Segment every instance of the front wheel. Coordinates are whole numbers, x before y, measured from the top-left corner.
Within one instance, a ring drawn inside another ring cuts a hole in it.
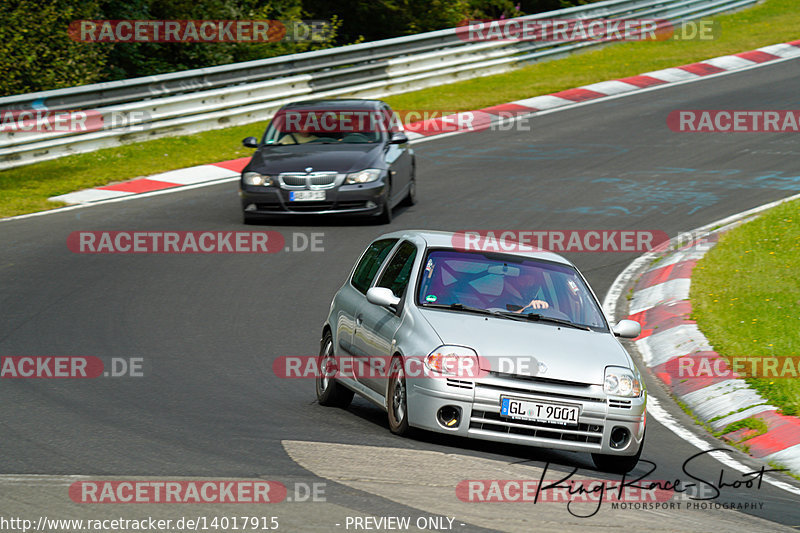
[[[387,401],[388,418],[389,422],[390,430],[394,433],[401,436],[409,434],[410,428],[408,420],[407,397],[407,393],[405,376],[402,359],[398,356],[394,356],[391,363],[390,380],[388,388]]]
[[[388,182],[386,188],[385,200],[383,204],[382,211],[378,214],[376,219],[379,224],[387,224],[391,223],[393,217],[391,201],[392,192],[391,189],[391,184],[392,183]]]
[[[338,368],[334,354],[332,336],[328,331],[323,338],[318,361],[319,369],[319,375],[316,380],[316,388],[317,398],[320,405],[347,408],[350,404],[354,396],[354,392],[337,382],[334,377]]]
[[[402,205],[407,206],[413,206],[416,202],[416,185],[415,172],[413,172],[409,183],[409,187],[407,195],[403,200]]]
[[[592,458],[595,465],[598,470],[605,472],[617,474],[626,474],[635,468],[641,456],[645,440],[643,436],[639,449],[635,455],[631,456],[625,456],[601,454],[592,454]]]

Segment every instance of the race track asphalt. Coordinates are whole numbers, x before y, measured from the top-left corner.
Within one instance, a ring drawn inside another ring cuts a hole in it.
[[[257,477],[279,480],[329,480],[327,496],[335,511],[308,505],[294,520],[323,532],[330,517],[348,514],[419,514],[421,505],[344,483],[347,461],[322,476],[310,460],[296,461],[286,450],[297,441],[440,452],[508,463],[528,460],[539,469],[549,460],[559,473],[578,465],[583,475],[596,476],[589,456],[459,440],[432,435],[405,440],[389,433],[384,412],[359,399],[346,411],[316,405],[312,380],[277,379],[270,366],[276,356],[317,354],[321,327],[330,301],[365,244],[380,233],[401,228],[562,230],[567,229],[662,230],[671,236],[741,211],[800,192],[800,150],[796,134],[746,133],[728,134],[674,133],[667,128],[666,117],[674,109],[797,109],[800,59],[605,101],[530,118],[510,131],[487,131],[434,139],[414,145],[418,166],[418,205],[397,209],[391,227],[364,224],[359,220],[315,218],[267,221],[261,229],[279,230],[289,241],[293,233],[322,233],[323,251],[282,252],[266,255],[81,255],[67,250],[67,235],[78,230],[243,230],[235,182],[0,223],[0,355],[85,355],[144,358],[144,377],[88,380],[1,380],[0,393],[0,475],[0,515],[47,512],[54,516],[93,516],[99,508],[71,504],[64,491],[21,487],[11,474],[224,478]],[[755,517],[800,527],[800,497],[766,484],[759,489],[726,489],[719,501],[764,503],[760,510],[697,513],[696,531],[714,529],[718,516],[743,525]],[[697,450],[651,419],[643,457],[658,465],[652,479],[688,479],[681,466]],[[601,298],[621,270],[638,254],[622,253],[565,254],[578,265]],[[693,472],[706,480],[741,477],[707,456],[694,462]],[[413,455],[389,454],[382,473],[400,478],[415,468]],[[504,529],[502,516],[494,525],[463,513],[461,530]],[[649,389],[673,415],[689,426],[693,423],[649,381]],[[678,528],[677,511],[648,514],[648,520]],[[555,513],[538,506],[518,510],[534,519]],[[745,455],[733,453],[742,463],[758,465]]]

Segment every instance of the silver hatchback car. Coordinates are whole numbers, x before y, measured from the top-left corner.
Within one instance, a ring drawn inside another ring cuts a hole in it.
[[[493,441],[591,453],[596,466],[603,471],[628,472],[636,465],[643,448],[646,418],[646,393],[641,375],[617,337],[633,338],[640,334],[640,324],[626,319],[610,328],[596,297],[576,267],[560,255],[542,251],[484,251],[465,248],[453,232],[406,230],[383,235],[369,244],[334,297],[322,331],[316,392],[321,405],[347,407],[356,392],[387,411],[391,432],[404,435],[412,428]]]

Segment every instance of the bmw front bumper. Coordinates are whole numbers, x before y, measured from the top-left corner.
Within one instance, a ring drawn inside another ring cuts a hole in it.
[[[385,192],[385,185],[382,179],[374,182],[339,186],[334,188],[324,189],[325,195],[325,200],[301,201],[290,201],[290,195],[292,191],[273,186],[268,187],[244,185],[240,185],[240,196],[243,210],[248,213],[265,215],[272,214],[290,215],[315,214],[349,214],[366,215],[380,213],[383,207]]]

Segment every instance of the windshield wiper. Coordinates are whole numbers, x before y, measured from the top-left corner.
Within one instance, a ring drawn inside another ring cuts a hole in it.
[[[523,314],[507,311],[500,311],[496,314],[511,318],[522,319],[530,321],[548,322],[586,331],[591,331],[591,329],[587,326],[577,324],[567,320],[551,317],[537,313],[529,313]]]
[[[474,313],[480,315],[492,316],[498,318],[506,318],[514,320],[524,315],[518,315],[514,317],[501,311],[492,311],[478,307],[474,307],[457,302],[450,304],[420,304],[420,306],[435,309],[449,309],[455,311],[466,311],[469,313]]]
[[[484,315],[488,316],[505,317],[505,315],[497,311],[493,311],[481,308],[469,306],[457,302],[450,304],[420,304],[422,307],[427,308],[443,309],[463,311]]]
[[[429,304],[431,303],[422,304],[420,305],[426,308],[448,309],[453,310],[460,310],[482,314],[493,316],[498,312],[494,311],[490,311],[485,309],[475,307],[467,306],[463,304],[456,302],[458,303],[446,304]]]

